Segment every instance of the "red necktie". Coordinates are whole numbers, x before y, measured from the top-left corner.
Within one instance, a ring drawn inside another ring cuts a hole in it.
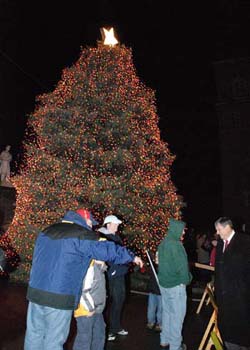
[[[229,241],[227,240],[225,240],[224,247],[224,252],[229,244]]]

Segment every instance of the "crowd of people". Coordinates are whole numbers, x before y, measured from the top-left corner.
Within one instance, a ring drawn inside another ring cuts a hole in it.
[[[74,211],[68,211],[62,219],[40,232],[36,241],[27,295],[28,302],[27,323],[24,350],[32,350],[62,350],[69,333],[72,316],[76,319],[77,331],[72,350],[103,350],[107,341],[115,341],[117,336],[128,336],[128,331],[122,326],[122,312],[126,295],[126,278],[131,262],[142,267],[144,262],[130,250],[125,247],[118,231],[122,221],[115,214],[104,217],[102,228],[94,229],[98,224],[89,209],[79,208]],[[187,296],[185,287],[194,282],[204,286],[211,281],[214,286],[215,298],[218,308],[218,325],[225,350],[250,350],[250,235],[236,229],[232,220],[226,217],[221,217],[215,223],[214,233],[201,232],[185,236],[189,239],[184,239],[187,228],[185,222],[170,218],[167,233],[155,252],[149,252],[148,259],[149,274],[147,316],[146,328],[160,333],[160,347],[172,350],[185,350],[187,346],[183,343],[182,328],[186,313]],[[10,163],[12,159],[9,145],[0,153],[0,172],[2,185],[10,184]],[[207,269],[192,269],[190,261],[214,267],[214,273]],[[5,253],[0,249],[0,272],[5,270]]]
[[[27,296],[29,302],[27,314],[27,323],[24,350],[44,349],[49,350],[62,350],[69,333],[72,315],[76,318],[77,330],[72,350],[103,350],[107,341],[114,341],[117,336],[125,336],[129,333],[122,325],[121,315],[126,293],[125,277],[128,271],[129,264],[133,263],[142,268],[144,264],[141,258],[125,247],[117,232],[122,221],[115,214],[104,217],[103,226],[96,231],[92,228],[98,224],[89,210],[80,208],[75,211],[68,211],[61,220],[40,232],[35,244]],[[250,350],[250,327],[250,236],[235,232],[231,218],[221,217],[215,223],[216,233],[209,238],[203,234],[197,236],[196,243],[197,260],[203,264],[215,266],[214,282],[216,302],[218,306],[218,327],[226,350]],[[182,330],[186,313],[187,301],[186,287],[190,284],[193,278],[187,253],[183,242],[186,230],[186,222],[170,218],[166,235],[160,243],[155,254],[149,254],[149,277],[147,315],[147,329],[159,332],[160,348],[172,350],[183,350],[187,348],[183,341]],[[109,316],[106,320],[104,311],[109,300]]]
[[[104,261],[116,265],[134,263],[142,267],[143,263],[140,257],[134,255],[134,253],[121,245],[100,237],[92,228],[97,222],[93,217],[90,210],[80,208],[75,211],[68,211],[59,222],[51,225],[39,233],[35,245],[27,294],[28,301],[27,322],[24,349],[29,350],[41,349],[52,350],[62,350],[69,333],[73,310],[77,321],[77,334],[74,345],[74,349],[103,349],[105,340],[105,326],[102,313],[105,306],[105,289],[103,275],[105,268]]]

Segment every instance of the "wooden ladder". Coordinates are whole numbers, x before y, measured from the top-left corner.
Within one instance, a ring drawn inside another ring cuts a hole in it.
[[[203,297],[201,301],[196,313],[198,314],[200,311],[202,305],[207,297],[207,302],[211,302],[211,304],[213,308],[213,312],[208,323],[204,333],[201,341],[199,345],[198,350],[210,350],[213,344],[214,346],[215,344],[216,350],[221,350],[223,349],[221,337],[219,331],[217,324],[217,317],[218,309],[214,298],[213,285],[212,287],[210,283],[208,283],[203,294],[204,298]]]
[[[204,303],[205,301],[207,306],[209,304],[211,300],[210,298],[211,294],[213,297],[214,288],[211,282],[208,282],[204,290],[203,294],[197,309],[196,312],[196,314],[199,314]]]

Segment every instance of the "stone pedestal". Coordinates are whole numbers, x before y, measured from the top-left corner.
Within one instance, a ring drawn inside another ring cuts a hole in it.
[[[0,184],[0,186],[4,187],[13,188],[14,187],[11,182],[10,180],[7,179],[3,180]]]
[[[8,228],[11,223],[14,216],[15,207],[16,203],[16,192],[15,188],[11,185],[12,186],[0,186],[0,234],[4,233]]]

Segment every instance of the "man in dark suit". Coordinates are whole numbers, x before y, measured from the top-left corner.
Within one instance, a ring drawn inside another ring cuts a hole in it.
[[[218,327],[227,350],[250,350],[250,235],[235,232],[233,225],[232,220],[226,217],[221,217],[215,223],[216,231],[220,238],[216,248],[215,277],[215,294],[218,307]]]

